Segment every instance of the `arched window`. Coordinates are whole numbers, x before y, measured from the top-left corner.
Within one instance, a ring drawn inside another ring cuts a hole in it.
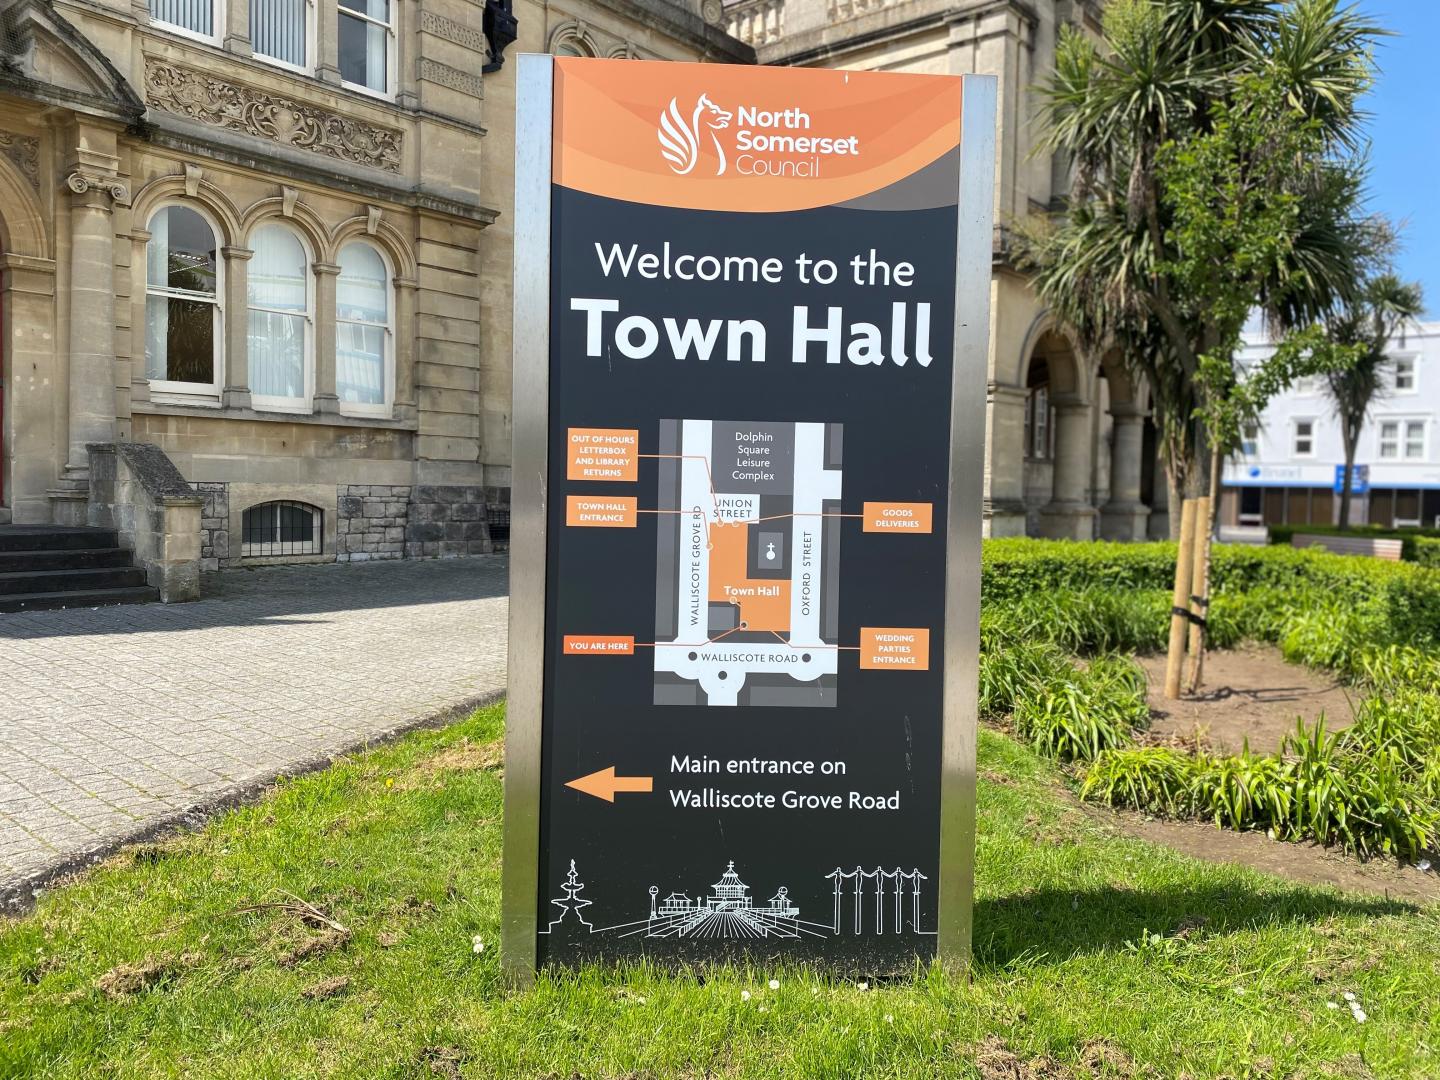
[[[388,265],[378,250],[366,242],[351,242],[340,249],[338,260],[340,270],[337,287],[336,391],[343,412],[388,416],[393,398],[393,293]]]
[[[555,28],[551,33],[549,50],[554,56],[569,57],[594,57],[598,55],[598,51],[592,38],[578,22],[566,22]]]
[[[256,505],[244,510],[242,516],[242,557],[265,557],[321,554],[323,550],[323,511],[313,505],[290,501],[276,501]]]
[[[284,226],[271,224],[257,229],[250,240],[254,253],[248,269],[248,350],[250,387],[256,407],[308,411],[311,403],[313,376],[312,292],[307,251],[297,234]]]
[[[152,216],[148,226],[146,308],[146,374],[155,392],[218,397],[220,376],[221,308],[221,272],[216,231],[201,214],[187,206],[163,206]]]

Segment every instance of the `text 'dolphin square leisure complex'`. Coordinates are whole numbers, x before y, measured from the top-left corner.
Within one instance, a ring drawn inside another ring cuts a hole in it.
[[[968,962],[974,836],[975,698],[995,95],[992,78],[521,57],[516,230],[529,241],[516,260],[513,533],[503,941],[505,967],[522,981],[538,966],[643,958],[669,963],[740,960],[809,962],[835,971],[900,972],[921,959]]]

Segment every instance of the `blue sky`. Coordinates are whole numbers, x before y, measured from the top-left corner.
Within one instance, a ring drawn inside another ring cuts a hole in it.
[[[1404,225],[1402,249],[1396,259],[1401,277],[1422,282],[1430,318],[1440,317],[1440,0],[1363,0],[1362,9],[1396,35],[1383,40],[1375,57],[1380,70],[1374,89],[1363,106],[1371,114],[1368,126],[1371,142],[1371,208]]]

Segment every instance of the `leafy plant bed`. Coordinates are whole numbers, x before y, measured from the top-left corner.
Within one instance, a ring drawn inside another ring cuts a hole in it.
[[[1365,856],[1383,854],[1414,860],[1433,850],[1440,832],[1440,573],[1421,567],[1282,548],[1245,549],[1216,546],[1209,622],[1212,646],[1227,647],[1250,641],[1277,644],[1286,661],[1323,671],[1352,687],[1360,704],[1343,732],[1320,716],[1301,718],[1273,753],[1244,748],[1234,754],[1135,743],[1149,716],[1142,671],[1114,652],[1154,652],[1164,641],[1170,611],[1165,582],[1174,569],[1174,546],[1093,544],[1007,540],[990,543],[984,553],[980,708],[990,718],[1007,717],[1019,736],[1050,757],[1080,763],[1083,797],[1165,816],[1206,819],[1232,829],[1261,829],[1281,838],[1308,838]]]
[[[1209,865],[1125,836],[1076,805],[1056,767],[993,731],[981,732],[974,979],[950,979],[928,968],[902,980],[832,979],[794,968],[722,968],[674,977],[641,967],[546,974],[530,993],[505,990],[497,968],[502,712],[496,707],[442,731],[423,732],[292,782],[194,832],[126,851],[41,897],[31,915],[0,923],[0,1076],[272,1078],[344,1077],[667,1078],[827,1078],[1164,1077],[1434,1077],[1440,1069],[1440,909],[1293,885],[1240,867]]]

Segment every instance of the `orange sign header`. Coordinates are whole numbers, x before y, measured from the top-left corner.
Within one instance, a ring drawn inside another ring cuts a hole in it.
[[[796,210],[844,203],[895,185],[957,150],[960,139],[961,78],[950,76],[589,59],[565,57],[555,59],[553,178],[556,184],[589,194],[662,206],[751,212]]]

